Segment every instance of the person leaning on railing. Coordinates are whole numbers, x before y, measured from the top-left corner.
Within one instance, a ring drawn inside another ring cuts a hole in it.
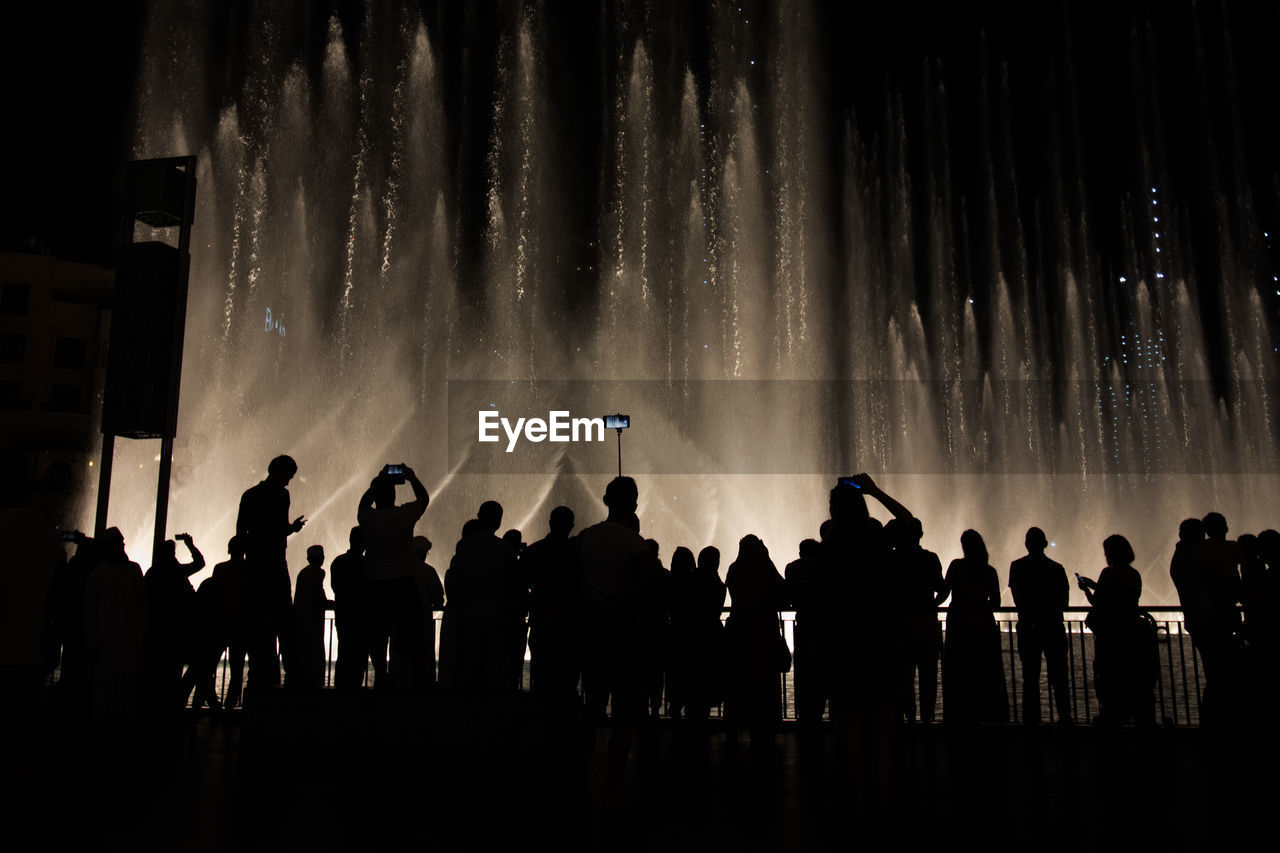
[[[1080,578],[1078,582],[1093,608],[1085,622],[1094,635],[1094,666],[1095,686],[1100,706],[1098,722],[1105,725],[1118,725],[1129,719],[1140,725],[1154,724],[1155,639],[1153,621],[1139,610],[1142,582],[1141,576],[1132,565],[1136,557],[1127,539],[1119,534],[1104,539],[1103,548],[1107,563],[1096,582],[1089,578]]]

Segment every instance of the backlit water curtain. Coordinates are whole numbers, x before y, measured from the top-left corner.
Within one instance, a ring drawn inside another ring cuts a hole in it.
[[[1069,73],[1046,107],[1062,125],[1062,144],[1042,163],[1062,192],[1025,203],[1008,136],[1009,83],[992,61],[980,110],[965,121],[982,125],[977,184],[988,189],[957,214],[944,70],[926,70],[922,110],[933,127],[929,140],[911,138],[901,92],[888,85],[877,116],[832,113],[818,99],[814,24],[801,3],[760,10],[752,23],[731,4],[708,13],[704,62],[681,63],[661,22],[614,21],[599,84],[598,165],[585,174],[563,155],[566,111],[547,96],[557,51],[538,12],[509,11],[492,57],[469,57],[488,74],[457,97],[444,75],[440,37],[415,14],[367,12],[363,21],[296,22],[259,11],[244,44],[225,54],[193,24],[201,10],[156,9],[143,44],[135,156],[198,155],[200,180],[171,529],[191,531],[208,554],[217,554],[232,531],[239,492],[262,477],[272,455],[289,451],[301,464],[292,504],[313,521],[290,545],[291,565],[311,542],[340,553],[361,491],[384,462],[416,463],[433,497],[421,528],[437,543],[431,562],[445,567],[462,523],[485,498],[499,498],[528,542],[542,535],[552,506],[573,505],[581,527],[598,520],[615,448],[565,448],[550,472],[509,477],[459,474],[460,453],[445,454],[446,379],[672,379],[671,399],[629,403],[633,426],[623,444],[628,469],[641,479],[643,533],[662,541],[664,561],[676,545],[719,545],[731,558],[741,534],[759,533],[781,567],[824,518],[831,471],[755,474],[771,446],[720,442],[724,419],[755,422],[770,442],[876,476],[925,520],[926,545],[954,557],[963,528],[983,531],[1002,577],[1029,524],[1042,524],[1067,568],[1093,575],[1102,565],[1100,541],[1114,531],[1131,536],[1153,601],[1168,601],[1167,565],[1178,520],[1219,508],[1238,532],[1274,525],[1280,482],[1275,476],[1274,352],[1255,278],[1261,235],[1230,174],[1222,176],[1222,279],[1218,293],[1225,378],[1213,383],[1198,286],[1183,251],[1178,201],[1167,200],[1158,162],[1126,218],[1130,262],[1118,271],[1099,263],[1093,227],[1077,209]],[[821,403],[824,416],[776,404],[766,389],[752,411],[712,412],[683,399],[681,380],[857,380]],[[144,562],[155,468],[153,446],[120,443],[113,515]],[[302,57],[300,33],[325,39],[319,61]],[[926,169],[907,154],[913,144],[929,150]]]

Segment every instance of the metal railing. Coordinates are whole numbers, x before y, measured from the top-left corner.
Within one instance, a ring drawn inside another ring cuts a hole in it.
[[[1201,664],[1179,608],[1149,607],[1140,609],[1154,619],[1159,663],[1154,695],[1157,722],[1169,725],[1193,726],[1199,724],[1202,689]],[[1075,722],[1091,722],[1099,707],[1093,681],[1093,635],[1085,623],[1089,607],[1070,607],[1064,612],[1069,703]],[[1022,664],[1017,648],[1017,609],[1001,607],[994,613],[1000,640],[1000,652],[1008,701],[1009,721],[1021,722],[1024,715]],[[332,610],[325,619],[325,688],[333,686],[338,639]],[[778,678],[783,721],[795,720],[795,668]],[[1057,706],[1048,681],[1047,663],[1041,663],[1039,692],[1044,721],[1057,723]],[[794,652],[795,612],[787,610],[779,613],[780,626],[789,648]],[[229,666],[225,652],[218,666],[216,685],[220,700],[225,698],[229,681]],[[941,720],[945,711],[942,687],[942,659],[938,656],[935,719]],[[529,655],[527,647],[521,687],[530,690]],[[938,615],[945,638],[947,609],[939,608]],[[372,667],[366,670],[366,686],[372,682]],[[439,624],[444,611],[436,610],[432,616]],[[711,710],[714,717],[722,716],[723,706]],[[916,708],[919,704],[918,677],[915,684]],[[437,625],[436,661],[441,628]],[[724,608],[722,621],[732,610]],[[667,708],[665,698],[662,704],[664,716]]]

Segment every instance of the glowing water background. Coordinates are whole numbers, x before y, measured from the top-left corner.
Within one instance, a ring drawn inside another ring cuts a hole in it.
[[[706,73],[653,61],[663,30],[617,26],[617,75],[604,81],[610,108],[597,119],[605,142],[599,175],[565,169],[546,97],[549,50],[536,13],[512,15],[498,55],[485,146],[484,234],[463,234],[459,178],[436,36],[416,15],[368,8],[357,53],[338,18],[330,19],[319,69],[299,60],[287,10],[258,10],[234,76],[208,72],[217,47],[193,23],[203,5],[163,4],[151,13],[139,90],[135,156],[199,155],[199,189],[170,532],[190,531],[212,559],[232,532],[238,498],[278,452],[293,454],[301,469],[291,488],[294,511],[311,519],[288,552],[296,572],[310,543],[341,553],[362,490],[385,461],[414,463],[433,497],[420,529],[437,544],[431,562],[444,570],[462,523],[484,499],[498,498],[528,542],[542,536],[551,507],[572,505],[580,528],[599,520],[614,444],[566,450],[557,473],[512,477],[457,475],[446,463],[443,405],[446,379],[904,379],[899,391],[830,401],[843,412],[844,432],[819,431],[809,412],[774,409],[767,398],[744,416],[877,479],[925,521],[925,545],[952,559],[964,528],[981,530],[1003,579],[1029,524],[1043,525],[1067,569],[1093,575],[1102,567],[1100,540],[1116,531],[1131,537],[1152,603],[1171,601],[1166,571],[1179,519],[1219,509],[1238,533],[1276,526],[1275,401],[1257,382],[1274,379],[1274,354],[1249,256],[1259,235],[1245,203],[1223,191],[1222,281],[1216,299],[1225,322],[1226,384],[1212,382],[1197,282],[1180,259],[1179,217],[1171,204],[1154,261],[1145,197],[1130,215],[1133,262],[1121,305],[1100,267],[1090,226],[1067,202],[1074,180],[1068,115],[1059,160],[1043,163],[1066,189],[1026,221],[1007,140],[1007,83],[997,71],[986,82],[992,109],[970,119],[985,125],[988,194],[977,221],[955,221],[946,128],[939,128],[928,175],[910,172],[901,98],[885,96],[881,137],[865,139],[854,117],[826,115],[816,100],[812,22],[802,3],[771,9],[756,72],[732,8],[711,14]],[[769,446],[735,448],[731,475],[645,476],[656,462],[633,453],[624,460],[640,482],[642,532],[661,541],[664,561],[676,545],[719,545],[729,565],[741,534],[760,534],[781,568],[825,517],[829,475],[744,475]],[[635,433],[658,436],[665,468],[719,458],[717,418],[674,400],[631,411]],[[145,564],[157,445],[119,441],[112,518]],[[1141,379],[1148,422],[1116,420],[1099,399]],[[589,235],[574,227],[565,186],[597,181],[600,203]],[[962,288],[958,266],[964,256],[983,256],[989,280]],[[945,123],[946,85],[939,74],[927,103]],[[914,379],[957,383],[951,395],[929,395]],[[1032,241],[1051,244],[1055,264],[1037,262]],[[481,247],[478,261],[461,248],[469,240]]]

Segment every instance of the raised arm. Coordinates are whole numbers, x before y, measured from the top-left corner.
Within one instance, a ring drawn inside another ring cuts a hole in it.
[[[416,475],[412,468],[406,465],[402,465],[408,483],[413,491],[415,499],[423,505],[424,509],[429,503],[429,496],[427,490]]]
[[[358,523],[362,525],[366,523],[368,512],[372,510],[375,497],[375,486],[377,479],[375,478],[360,499],[358,506],[357,517]]]
[[[195,545],[192,537],[187,533],[177,534],[176,538],[183,542],[192,558],[192,562],[184,565],[185,573],[189,577],[206,567],[206,560]]]
[[[879,488],[868,473],[860,473],[853,478],[855,483],[863,494],[874,498],[884,506],[895,518],[902,519],[913,518],[912,513],[904,506]]]

